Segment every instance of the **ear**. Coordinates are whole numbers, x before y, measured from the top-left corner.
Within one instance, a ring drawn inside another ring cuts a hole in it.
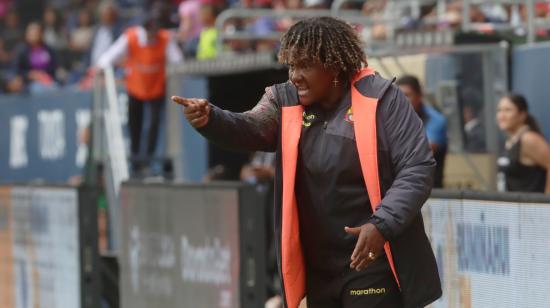
[[[331,71],[333,78],[335,78],[339,80],[340,81],[344,80],[342,72],[340,70],[332,69]]]

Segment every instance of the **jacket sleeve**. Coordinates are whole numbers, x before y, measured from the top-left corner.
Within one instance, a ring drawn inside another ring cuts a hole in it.
[[[433,183],[433,175],[435,168],[435,162],[424,131],[422,122],[403,93],[393,85],[384,96],[380,104],[380,114],[384,121],[395,178],[390,188],[389,188],[373,216],[374,223],[386,240],[390,240],[400,235],[420,212],[421,208],[429,196]]]
[[[236,113],[221,109],[213,105],[209,116],[209,120],[206,126],[199,128],[197,131],[211,142],[226,149],[240,151],[260,151],[273,152],[276,148],[279,114],[278,106],[273,95],[271,88],[267,88],[266,92],[256,106],[252,109],[243,113]]]

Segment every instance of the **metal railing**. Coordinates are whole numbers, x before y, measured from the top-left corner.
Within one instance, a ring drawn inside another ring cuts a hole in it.
[[[230,40],[249,41],[262,40],[277,41],[283,33],[276,31],[260,34],[253,33],[243,30],[226,31],[225,26],[231,19],[246,19],[263,18],[282,19],[286,18],[297,19],[319,16],[332,16],[340,18],[351,23],[358,24],[368,27],[383,24],[386,28],[386,36],[384,40],[374,40],[368,42],[370,51],[377,49],[390,49],[398,45],[396,32],[403,28],[401,24],[402,18],[398,13],[406,9],[411,12],[410,17],[419,19],[422,5],[435,5],[436,12],[435,16],[425,17],[421,20],[421,26],[436,26],[446,22],[445,16],[447,8],[446,0],[416,0],[412,1],[398,0],[389,1],[382,17],[374,18],[363,15],[361,11],[342,8],[346,3],[355,2],[364,2],[364,0],[335,0],[330,9],[312,9],[288,10],[260,9],[231,9],[223,11],[217,18],[216,26],[218,30],[217,47],[221,55],[227,55],[223,48],[225,42]],[[509,31],[521,28],[525,29],[528,44],[535,42],[537,28],[550,29],[550,20],[535,17],[535,0],[464,0],[462,11],[461,31],[467,32],[472,31]],[[528,20],[515,24],[509,22],[495,23],[482,23],[472,22],[470,18],[472,7],[482,4],[499,4],[516,5],[523,4],[527,6]]]
[[[304,10],[306,9],[281,11],[270,9],[229,9],[222,12],[218,17],[216,21],[216,27],[218,31],[217,42],[217,48],[219,52],[223,54],[223,45],[226,40],[278,40],[283,33],[275,31],[270,33],[259,35],[244,31],[240,31],[231,33],[227,33],[224,29],[226,23],[233,19],[243,19],[264,17],[276,19],[287,18],[307,18],[321,16],[332,16],[340,18],[348,22],[368,26],[381,23],[395,23],[398,19],[389,18],[385,18],[381,20],[374,20],[357,12],[342,12],[325,9],[313,10]],[[393,38],[394,33],[391,30],[387,37]]]
[[[525,4],[527,7],[527,21],[516,25],[512,25],[509,23],[499,24],[493,23],[489,24],[495,28],[493,29],[503,31],[517,29],[515,28],[522,27],[527,29],[527,43],[534,43],[536,38],[536,26],[547,28],[550,28],[550,24],[547,20],[535,17],[535,0],[463,0],[463,12],[462,31],[468,31],[475,30],[487,25],[487,23],[472,23],[470,19],[470,13],[472,6],[484,4],[501,4],[516,5]]]
[[[126,149],[123,136],[123,130],[119,107],[114,71],[112,67],[108,67],[95,77],[94,82],[93,121],[93,133],[92,137],[93,157],[94,164],[99,164],[103,165],[103,177],[105,181],[105,187],[109,208],[109,220],[112,225],[110,238],[113,249],[118,249],[119,237],[119,233],[117,228],[119,219],[119,196],[121,183],[129,179],[129,170]]]

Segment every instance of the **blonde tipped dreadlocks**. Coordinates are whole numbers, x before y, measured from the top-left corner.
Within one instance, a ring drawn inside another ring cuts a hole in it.
[[[325,68],[333,69],[339,72],[341,77],[350,80],[356,72],[362,68],[367,66],[366,56],[363,50],[363,45],[355,30],[344,21],[330,17],[316,17],[300,21],[295,24],[285,33],[281,39],[281,47],[278,55],[280,63],[287,65],[295,65],[307,63],[320,63],[324,64]]]

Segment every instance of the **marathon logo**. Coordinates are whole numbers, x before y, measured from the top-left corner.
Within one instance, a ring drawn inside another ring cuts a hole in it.
[[[367,289],[362,289],[350,290],[350,295],[354,296],[371,295],[383,294],[386,293],[386,289],[384,288],[371,288]]]
[[[312,123],[315,119],[315,115],[314,114],[310,114],[308,115],[304,110],[303,115],[303,119],[302,123],[303,127],[310,127]]]

